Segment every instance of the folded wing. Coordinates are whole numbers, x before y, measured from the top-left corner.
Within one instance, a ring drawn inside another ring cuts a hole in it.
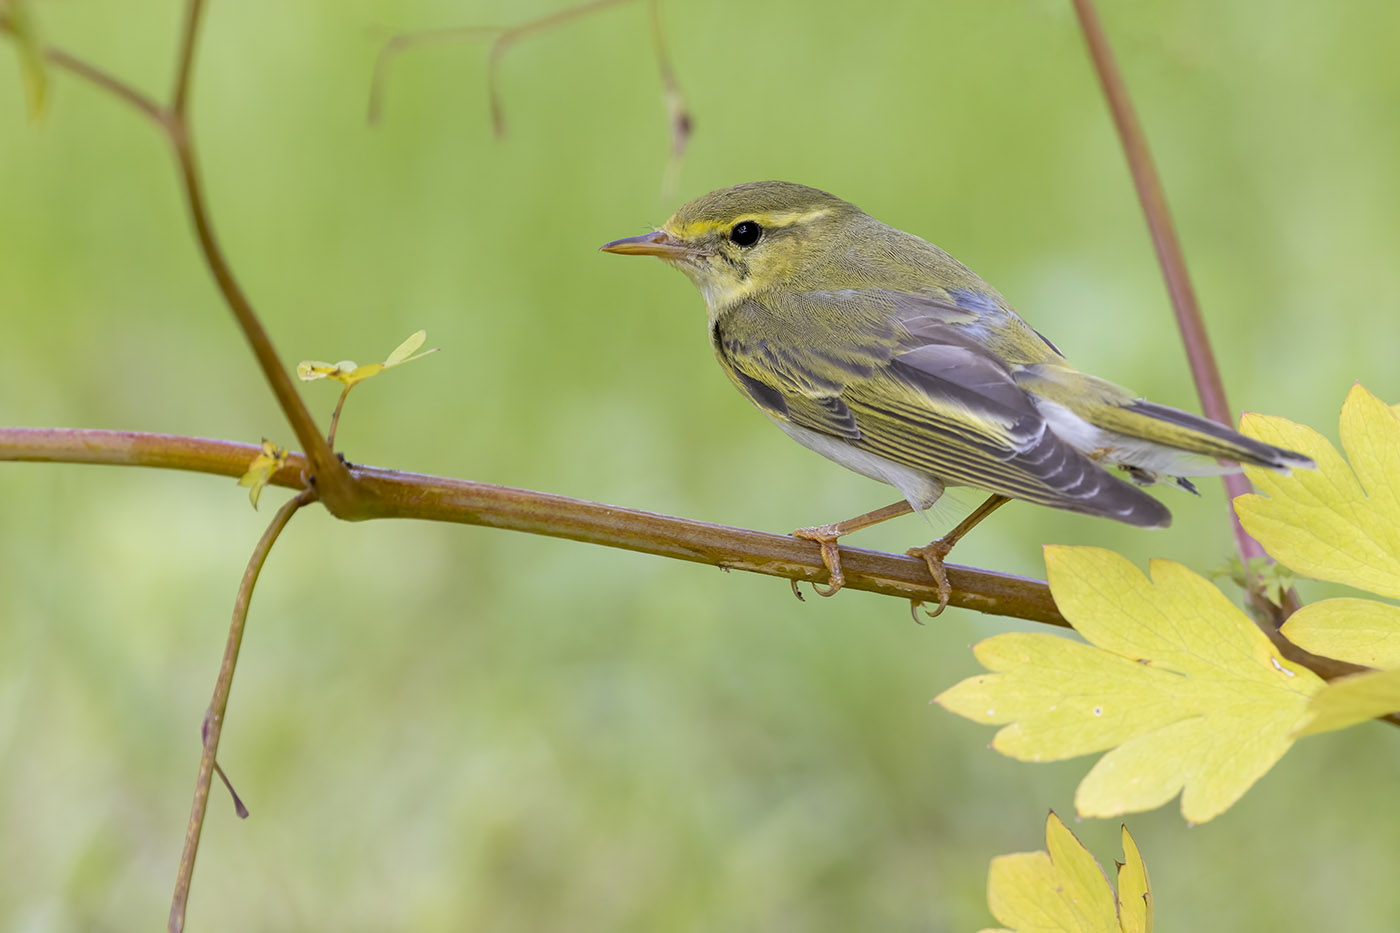
[[[976,316],[943,298],[851,290],[840,294],[806,293],[781,304],[751,302],[733,308],[715,321],[713,338],[720,361],[740,389],[769,414],[935,477],[948,485],[966,485],[1002,495],[1143,526],[1165,526],[1171,514],[1157,500],[1110,474],[1054,432],[1003,362],[982,348],[965,327]]]

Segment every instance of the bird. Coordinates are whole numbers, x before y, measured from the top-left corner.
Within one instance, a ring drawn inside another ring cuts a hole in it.
[[[796,442],[860,474],[895,487],[901,500],[843,522],[800,528],[792,534],[818,543],[829,580],[819,593],[833,596],[844,584],[837,541],[846,534],[894,517],[927,509],[952,485],[988,492],[988,499],[943,538],[907,552],[926,561],[943,611],[952,592],[942,563],[954,544],[981,520],[1009,500],[1021,500],[1146,528],[1169,526],[1171,511],[1141,487],[1164,483],[1195,492],[1189,477],[1232,472],[1245,463],[1281,471],[1315,466],[1307,456],[1249,438],[1221,423],[1151,401],[1075,367],[1052,342],[1024,321],[998,291],[941,248],[871,217],[852,204],[816,188],[781,181],[759,181],[716,190],[690,201],[653,231],[604,244],[602,252],[656,257],[684,273],[704,296],[711,347],[725,375],[750,402]]]

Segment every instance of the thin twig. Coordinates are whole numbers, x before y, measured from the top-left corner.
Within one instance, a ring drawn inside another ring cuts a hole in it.
[[[214,773],[217,751],[252,594],[262,567],[274,543],[298,508],[315,499],[315,490],[304,490],[284,504],[277,512],[252,553],[237,592],[225,650],[210,705],[206,714],[203,744],[195,792],[169,916],[168,929],[173,931],[183,930],[193,870]]]
[[[384,89],[387,83],[389,68],[401,53],[413,49],[436,45],[443,45],[500,35],[507,27],[483,26],[471,26],[420,30],[398,34],[386,41],[378,53],[372,74],[367,117],[369,123],[377,124],[382,118]]]
[[[498,76],[500,60],[509,46],[520,40],[631,0],[591,0],[518,25],[506,27],[477,26],[428,29],[404,33],[391,37],[381,49],[375,64],[371,85],[368,118],[371,123],[377,123],[382,112],[383,91],[390,65],[402,52],[421,47],[494,37],[489,53],[486,84],[493,129],[498,138],[505,134],[505,117],[499,91]],[[663,60],[663,80],[670,66]],[[664,46],[658,46],[658,54],[664,54]]]
[[[49,47],[43,50],[43,57],[58,68],[76,76],[119,98],[162,127],[165,123],[165,114],[160,105],[147,95],[108,73],[68,54],[60,49]],[[0,12],[0,33],[15,36],[15,27],[12,20],[6,15]]]
[[[1151,152],[1093,0],[1072,0],[1078,19],[1122,145],[1159,262],[1203,410],[1208,417],[1232,427],[1235,421],[1225,393],[1223,383]],[[1267,557],[1263,547],[1244,530],[1231,504],[1227,508],[1240,559],[1247,564],[1251,557]],[[1222,479],[1229,501],[1253,491],[1250,482],[1241,472],[1223,475]],[[1297,607],[1296,594],[1291,594],[1276,625]],[[1257,607],[1271,606],[1266,599],[1254,598]]]
[[[671,149],[663,176],[662,197],[668,199],[674,196],[681,164],[693,129],[693,120],[674,74],[661,20],[660,0],[649,0],[652,40],[660,74],[671,130]]]
[[[185,15],[171,97],[171,111],[182,120],[186,117],[188,110],[189,91],[192,76],[195,53],[204,6],[203,0],[188,0],[185,10]]]
[[[338,398],[326,437],[328,446],[334,451],[335,438],[344,403],[351,389],[359,383],[353,382],[345,384]]]

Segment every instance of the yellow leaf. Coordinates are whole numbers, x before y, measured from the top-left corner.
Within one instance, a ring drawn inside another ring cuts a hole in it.
[[[1118,896],[1119,920],[1123,933],[1152,933],[1153,923],[1153,908],[1151,887],[1146,868],[1139,851],[1126,826],[1121,826],[1121,836],[1125,859],[1118,870]]]
[[[1308,735],[1341,729],[1400,710],[1400,670],[1364,672],[1329,682],[1314,698],[1309,708],[1314,717],[1300,730],[1299,735]]]
[[[287,448],[278,447],[268,440],[263,438],[260,453],[256,455],[250,463],[248,470],[238,479],[238,485],[249,487],[249,498],[253,508],[257,508],[262,489],[269,483],[273,475],[284,466],[288,455]]]
[[[1075,794],[1080,816],[1105,817],[1160,806],[1181,791],[1183,816],[1194,824],[1209,820],[1230,806],[1287,751],[1305,718],[1309,698],[1323,686],[1317,675],[1284,659],[1256,626],[1211,583],[1174,562],[1153,560],[1151,581],[1122,556],[1097,548],[1049,547],[1045,552],[1050,587],[1058,607],[1090,645],[1047,634],[1004,634],[977,644],[975,657],[993,673],[969,678],[935,698],[944,708],[982,723],[1005,724],[992,741],[994,749],[1019,760],[1058,760],[1112,748],[1090,771]]]
[[[1371,667],[1386,668],[1400,668],[1400,608],[1371,600],[1352,598],[1335,598],[1304,606],[1287,619],[1281,631],[1290,641],[1313,653]]]
[[[1242,524],[1273,557],[1301,574],[1351,585],[1390,597],[1400,597],[1400,416],[1360,385],[1354,386],[1345,401],[1340,418],[1340,436],[1351,465],[1319,433],[1281,418],[1249,414],[1242,420],[1241,431],[1252,437],[1307,454],[1317,460],[1317,470],[1296,470],[1289,476],[1246,465],[1245,471],[1262,494],[1237,497],[1235,507]]]
[[[994,917],[1013,931],[1025,933],[1110,933],[1144,928],[1121,926],[1113,889],[1099,864],[1052,811],[1046,823],[1047,851],[1011,854],[993,859],[988,876],[988,905]],[[1141,865],[1135,846],[1127,857]],[[1146,905],[1147,921],[1150,928],[1150,905]],[[1145,886],[1146,874],[1142,868],[1141,876]],[[1125,844],[1132,843],[1124,831]]]
[[[407,361],[426,340],[426,330],[420,330],[411,335],[389,354],[385,361],[385,366],[392,366]]]

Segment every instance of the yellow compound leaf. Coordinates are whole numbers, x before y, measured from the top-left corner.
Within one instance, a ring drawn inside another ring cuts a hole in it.
[[[296,369],[298,378],[304,381],[315,381],[321,379],[331,379],[340,382],[348,387],[372,377],[387,369],[407,363],[437,352],[436,348],[418,353],[414,353],[426,339],[426,330],[420,330],[411,335],[392,352],[384,362],[367,364],[360,366],[349,360],[332,363],[311,360],[299,362]]]
[[[253,508],[257,508],[261,492],[269,483],[273,475],[284,466],[288,455],[288,449],[277,446],[267,439],[263,439],[260,453],[251,461],[248,470],[238,479],[238,485],[249,487],[249,498]]]
[[[1040,633],[998,635],[974,646],[976,657],[991,673],[969,678],[935,698],[944,708],[979,722],[1004,725],[992,742],[996,751],[1024,761],[1058,760],[1109,749],[1078,787],[1075,806],[1082,817],[1105,817],[1158,807],[1180,792],[1182,814],[1193,824],[1209,820],[1229,807],[1287,751],[1307,716],[1308,701],[1323,685],[1314,673],[1283,658],[1257,627],[1212,584],[1173,561],[1153,560],[1150,580],[1124,558],[1105,549],[1049,546],[1045,552],[1049,583],[1058,607],[1089,644]]]
[[[1317,470],[1296,470],[1289,476],[1246,465],[1245,472],[1262,494],[1237,497],[1235,507],[1242,524],[1273,557],[1299,573],[1364,589],[1383,595],[1400,598],[1400,415],[1358,384],[1349,392],[1340,417],[1340,436],[1349,460],[1344,460],[1327,440],[1311,429],[1280,418],[1248,413],[1242,421],[1241,430],[1251,437],[1310,455],[1319,464]]]
[[[1123,889],[1117,900],[1102,867],[1052,811],[1046,822],[1047,851],[1010,854],[992,859],[988,880],[988,904],[993,915],[1008,933],[1119,933],[1123,931],[1151,931],[1151,908],[1147,893],[1147,876],[1136,848],[1125,829],[1123,835],[1127,862],[1118,875],[1122,886],[1129,866],[1128,882],[1136,887]],[[1129,924],[1120,919],[1120,903],[1128,902]]]
[[[1400,710],[1400,670],[1386,670],[1361,673],[1338,679],[1327,684],[1314,698],[1310,708],[1313,718],[1300,730],[1299,735],[1308,735],[1341,729]]]
[[[1288,618],[1281,631],[1290,641],[1313,653],[1371,667],[1384,668],[1400,668],[1400,607],[1365,599],[1351,598],[1335,598],[1304,606]]]

